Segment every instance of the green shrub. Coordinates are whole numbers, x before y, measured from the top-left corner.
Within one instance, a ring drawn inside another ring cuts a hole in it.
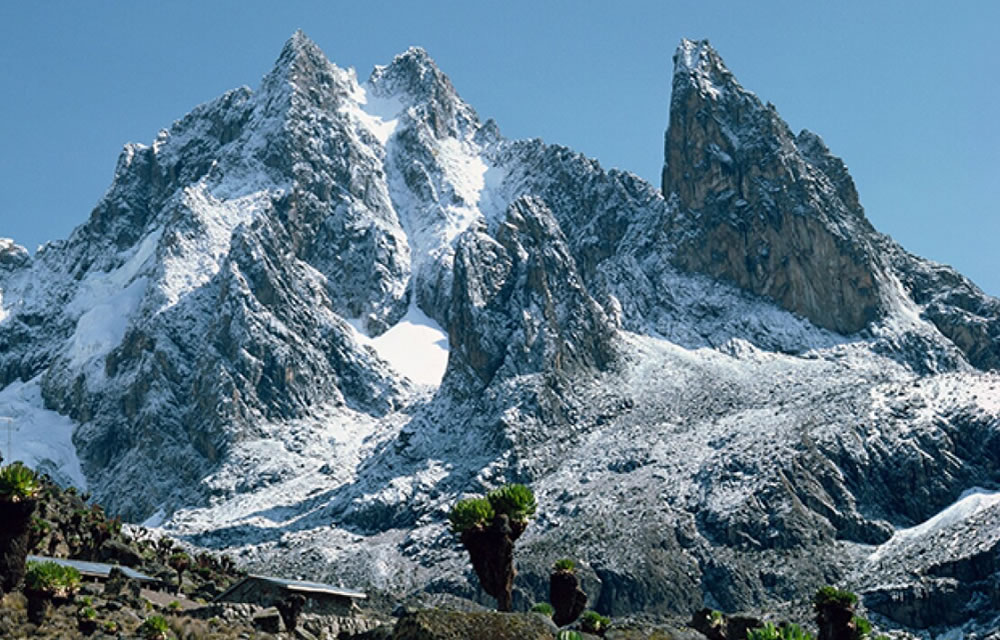
[[[77,617],[81,619],[90,620],[96,620],[97,616],[97,612],[94,608],[89,606],[85,606],[77,612]]]
[[[453,508],[449,516],[452,532],[459,534],[479,526],[485,526],[492,521],[495,515],[494,509],[489,500],[482,498],[470,498],[459,501]]]
[[[536,603],[531,609],[532,612],[539,613],[543,614],[551,618],[554,613],[554,609],[552,605],[546,602],[542,602],[540,603]]]
[[[824,586],[818,590],[813,601],[814,606],[817,610],[829,606],[833,606],[845,608],[852,608],[857,605],[858,600],[856,595],[849,591],[843,590],[830,586]]]
[[[582,640],[582,636],[579,632],[570,630],[563,630],[558,632],[557,636],[557,640]]]
[[[29,561],[26,566],[25,583],[26,587],[36,591],[47,592],[54,595],[69,595],[76,591],[80,583],[81,576],[78,570],[72,567],[65,567],[51,561],[41,562]]]
[[[575,570],[575,562],[571,559],[567,558],[563,558],[558,560],[554,563],[554,570],[559,571],[569,571],[571,572]]]
[[[176,600],[172,600],[174,601],[169,602],[167,606],[168,609],[173,612],[180,611],[182,607],[180,602]]]
[[[804,630],[800,626],[793,624],[789,624],[776,628],[772,623],[768,622],[763,627],[747,630],[747,640],[813,640],[813,636]]]
[[[862,640],[871,636],[872,630],[872,624],[866,619],[856,615],[853,619],[855,627],[855,640]]]
[[[118,632],[118,623],[109,619],[107,622],[106,620],[102,626],[105,633],[114,634]]]
[[[607,629],[611,623],[610,619],[592,610],[584,613],[581,617],[581,626],[584,631],[595,633],[600,632]]]
[[[146,640],[162,640],[166,638],[169,631],[169,626],[165,618],[161,616],[153,616],[146,619],[138,629],[138,633]]]
[[[506,514],[511,520],[524,522],[534,516],[537,509],[537,504],[534,494],[527,486],[520,484],[508,484],[488,493],[487,498],[494,511],[499,514]]]
[[[0,499],[10,502],[18,502],[35,499],[41,490],[41,485],[37,476],[33,471],[22,463],[18,461],[0,469]]]

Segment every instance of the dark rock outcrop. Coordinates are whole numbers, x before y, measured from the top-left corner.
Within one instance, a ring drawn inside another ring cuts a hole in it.
[[[831,155],[818,137],[806,130],[795,137],[771,105],[764,106],[756,96],[742,88],[707,41],[684,41],[675,55],[670,121],[666,136],[662,189],[666,199],[676,198],[679,241],[673,259],[680,267],[726,280],[754,293],[769,297],[787,309],[803,315],[817,325],[843,333],[856,333],[884,313],[882,263],[869,237],[875,232],[864,216],[854,185],[842,161]]]
[[[449,367],[463,368],[473,375],[480,386],[486,386],[498,375],[503,378],[533,373],[564,375],[578,368],[602,369],[612,361],[614,328],[601,306],[592,298],[580,274],[565,237],[550,209],[539,198],[523,197],[512,204],[493,238],[482,229],[471,230],[461,237],[456,251],[449,332],[453,353]]]

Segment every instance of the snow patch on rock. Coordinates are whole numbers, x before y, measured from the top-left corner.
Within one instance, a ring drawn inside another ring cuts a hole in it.
[[[2,418],[10,418],[10,424],[0,424],[0,440],[4,449],[4,457],[6,461],[20,460],[29,466],[48,474],[61,484],[86,489],[87,485],[72,439],[74,424],[70,418],[44,408],[40,385],[40,375],[27,382],[15,381],[0,391],[0,421],[7,422]],[[12,451],[7,448],[7,428],[11,429],[10,441],[12,445]]]
[[[974,487],[962,493],[956,501],[929,519],[912,527],[897,530],[890,540],[880,545],[876,549],[869,557],[870,562],[877,560],[890,551],[929,537],[970,518],[980,512],[1000,504],[1000,491],[988,491],[979,487]]]
[[[348,321],[356,331],[356,339],[361,343],[371,346],[381,358],[387,362],[398,372],[417,384],[435,387],[439,386],[447,365],[449,352],[447,335],[439,325],[425,314],[416,305],[411,304],[407,312],[399,322],[388,330],[375,338],[368,337],[364,331],[363,324],[360,319],[352,319]]]

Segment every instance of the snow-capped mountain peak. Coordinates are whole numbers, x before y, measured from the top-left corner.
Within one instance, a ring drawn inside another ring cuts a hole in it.
[[[494,124],[482,122],[424,50],[412,47],[359,83],[355,70],[336,67],[302,32],[295,33],[257,89],[238,88],[195,108],[147,145],[126,145],[109,188],[84,225],[30,257],[10,241],[0,240],[0,415],[16,415],[23,456],[90,488],[109,509],[141,522],[149,517],[192,543],[237,550],[245,562],[325,573],[396,589],[429,589],[475,596],[461,557],[448,546],[443,516],[457,496],[514,480],[531,483],[542,505],[518,552],[524,594],[543,583],[553,556],[574,555],[602,612],[680,613],[706,605],[734,610],[801,596],[822,583],[866,574],[872,562],[898,556],[967,519],[991,517],[997,503],[987,499],[930,520],[974,487],[997,489],[1000,369],[1000,304],[951,269],[912,256],[870,227],[845,164],[809,131],[793,135],[774,109],[740,86],[707,41],[682,41],[675,61],[662,190],[565,148],[502,138]],[[885,616],[905,617],[891,588],[867,577],[857,580]],[[905,597],[938,597],[904,576]],[[951,559],[974,557],[977,539],[948,551]],[[951,570],[935,555],[925,577]]]

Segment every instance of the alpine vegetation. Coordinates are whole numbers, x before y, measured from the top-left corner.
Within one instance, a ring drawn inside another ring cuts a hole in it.
[[[453,533],[459,535],[463,546],[467,549],[475,571],[484,590],[497,599],[499,611],[511,611],[513,582],[516,573],[513,556],[514,544],[523,533],[537,509],[535,497],[529,488],[520,484],[509,484],[489,492],[485,498],[471,498],[459,501],[452,510],[449,517]]]

